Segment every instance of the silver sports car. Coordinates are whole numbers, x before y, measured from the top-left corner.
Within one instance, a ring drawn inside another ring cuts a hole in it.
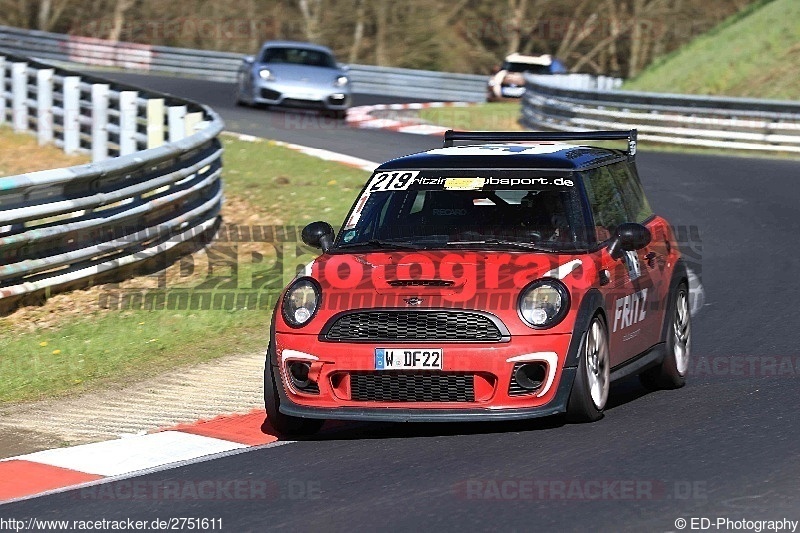
[[[329,48],[315,44],[287,41],[267,41],[261,48],[257,56],[248,56],[244,58],[237,75],[236,103],[247,105],[281,105],[317,109],[328,112],[339,118],[343,118],[351,104],[350,80],[347,74],[347,68],[338,64]]]

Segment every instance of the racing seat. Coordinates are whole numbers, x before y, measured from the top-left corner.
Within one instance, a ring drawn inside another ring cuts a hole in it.
[[[463,229],[476,224],[475,213],[472,196],[464,193],[455,194],[449,191],[429,191],[421,215],[421,224],[436,228],[435,233],[449,234],[453,228]]]

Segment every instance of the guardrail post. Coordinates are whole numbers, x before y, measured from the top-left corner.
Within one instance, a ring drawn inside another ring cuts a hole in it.
[[[5,56],[0,56],[0,125],[6,122],[7,105],[6,94],[6,70],[5,66],[6,66]]]
[[[110,88],[108,84],[92,84],[91,89],[92,115],[92,161],[97,162],[102,161],[108,158],[108,115],[109,93]]]
[[[189,136],[193,135],[196,131],[197,126],[203,119],[203,113],[199,112],[195,112],[186,114],[185,119],[185,135]]]
[[[15,131],[24,131],[28,130],[27,84],[27,63],[12,63],[12,98],[13,126]]]
[[[169,142],[175,142],[185,138],[185,118],[187,111],[187,107],[185,106],[170,106],[168,109],[168,136]]]
[[[119,139],[120,155],[127,155],[137,151],[137,145],[135,136],[137,132],[137,121],[138,107],[137,103],[138,95],[137,91],[121,91],[119,95],[120,114],[119,133]]]
[[[154,148],[164,144],[164,99],[147,99],[147,148]]]
[[[43,145],[49,143],[53,140],[53,89],[54,69],[43,69],[37,71],[37,132],[38,144]]]
[[[76,153],[80,146],[80,77],[76,76],[67,76],[63,78],[63,130],[64,152],[68,154]]]

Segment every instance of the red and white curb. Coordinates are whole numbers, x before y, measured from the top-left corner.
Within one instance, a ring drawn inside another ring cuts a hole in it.
[[[347,120],[348,125],[359,128],[376,129],[382,129],[412,134],[427,135],[441,135],[450,128],[428,124],[421,124],[404,116],[402,111],[427,109],[432,108],[459,107],[467,107],[476,104],[468,102],[426,102],[424,103],[384,104],[354,107],[348,111]],[[373,116],[376,111],[386,116],[380,118]]]
[[[279,440],[276,435],[262,433],[260,428],[265,416],[263,410],[258,409],[246,414],[222,416],[211,419],[164,429],[147,434],[65,448],[46,450],[0,460],[0,504],[109,479],[115,479],[197,461],[203,458],[240,452],[252,447],[274,443]]]

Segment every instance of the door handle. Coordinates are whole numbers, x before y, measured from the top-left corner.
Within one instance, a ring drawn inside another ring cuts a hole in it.
[[[655,266],[655,260],[657,256],[657,255],[653,250],[645,255],[645,259],[647,260],[647,263],[650,268],[654,268]]]

